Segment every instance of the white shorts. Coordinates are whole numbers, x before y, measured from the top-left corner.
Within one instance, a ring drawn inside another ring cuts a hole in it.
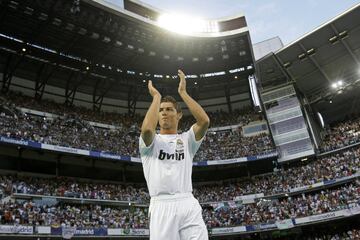
[[[183,194],[167,195],[163,195],[152,197],[151,198],[149,209],[150,229],[150,240],[208,240],[208,232],[202,217],[202,209],[198,201],[193,196],[191,193],[181,193]]]

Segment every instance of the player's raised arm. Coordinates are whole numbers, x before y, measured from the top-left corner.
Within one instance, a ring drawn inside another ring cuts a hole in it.
[[[195,138],[197,141],[201,139],[205,134],[209,126],[210,122],[210,120],[208,116],[204,110],[193,98],[189,96],[186,90],[186,85],[185,74],[180,70],[178,70],[178,75],[180,79],[179,83],[178,92],[181,97],[185,103],[196,120],[196,122],[193,126],[193,130],[195,134]]]
[[[153,99],[151,104],[145,116],[141,129],[141,136],[146,146],[149,146],[152,142],[155,135],[156,129],[156,127],[158,123],[158,114],[160,106],[161,96],[157,89],[153,87],[152,82],[153,81],[148,81],[148,86],[149,92]]]

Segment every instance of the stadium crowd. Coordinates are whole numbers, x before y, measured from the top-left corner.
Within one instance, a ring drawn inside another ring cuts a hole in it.
[[[21,107],[59,115],[63,116],[68,115],[75,116],[80,119],[88,121],[97,122],[121,127],[128,128],[134,125],[140,127],[143,117],[137,114],[131,118],[128,114],[122,114],[114,112],[96,111],[92,110],[92,109],[80,106],[68,106],[65,104],[58,103],[54,101],[46,99],[39,101],[32,97],[24,95],[18,92],[9,91],[6,95],[0,95],[4,99],[2,100],[10,103],[17,107]],[[222,111],[209,112],[208,114],[211,120],[211,127],[217,127],[233,125],[244,125],[252,121],[262,120],[263,118],[261,114],[255,113],[249,106],[242,109],[235,109],[232,114]],[[180,122],[180,129],[185,130],[190,128],[195,121],[193,117],[191,115],[183,117]]]
[[[248,156],[254,156],[274,152],[274,146],[270,137],[268,134],[260,134],[255,136],[249,137],[244,137],[241,135],[241,131],[237,130],[221,132],[212,132],[207,133],[206,137],[197,153],[194,158],[194,161],[207,160],[221,160],[241,157]]]
[[[328,189],[313,193],[307,194],[303,194],[281,199],[269,200],[261,200],[255,203],[249,204],[238,204],[226,206],[203,205],[203,218],[208,228],[223,227],[264,223],[273,223],[277,220],[302,217],[325,213],[353,207],[360,206],[360,182],[356,181],[333,189]],[[41,205],[37,205],[28,200],[24,200],[16,203],[10,202],[0,204],[0,220],[1,224],[21,224],[44,225],[74,225],[80,227],[108,227],[131,228],[148,228],[148,223],[147,208],[132,207],[126,208],[121,208],[87,204],[77,205],[72,204],[58,203],[53,206]]]
[[[101,151],[117,154],[138,157],[138,145],[139,127],[142,120],[142,116],[136,115],[132,118],[125,114],[92,111],[83,107],[71,107],[48,100],[37,101],[33,98],[13,92],[0,98],[1,128],[0,135],[26,140],[30,140],[45,143],[88,150]],[[255,113],[249,109],[242,109],[230,114],[220,111],[209,113],[211,120],[212,127],[235,125],[239,125],[238,129],[226,131],[209,132],[195,157],[194,161],[209,160],[219,160],[258,155],[273,152],[275,148],[269,135],[265,134],[249,137],[242,136],[241,126],[262,118],[259,114]],[[327,131],[320,149],[321,152],[326,152],[359,142],[360,138],[360,117],[337,124]],[[53,120],[20,112],[16,107],[25,107],[41,111],[58,114],[60,117]],[[91,126],[87,120],[115,125],[117,129],[109,129]],[[191,115],[180,121],[180,129],[188,129],[194,121]]]
[[[354,117],[349,120],[338,123],[327,129],[324,138],[323,142],[320,148],[320,152],[326,152],[341,148],[350,145],[360,142],[360,117]]]
[[[103,200],[124,201],[130,201],[140,203],[148,203],[150,199],[146,186],[137,186],[129,184],[94,183],[86,182],[79,182],[74,179],[62,177],[56,178],[40,178],[24,176],[25,177],[2,176],[7,182],[11,182],[11,192],[14,193],[30,194],[50,196],[68,197],[72,198],[91,199]]]
[[[130,228],[148,228],[147,208],[123,208],[109,207],[97,205],[69,205],[62,203],[60,203],[54,206],[46,206],[48,205],[39,206],[30,201],[22,201],[15,203],[11,202],[0,204],[0,224],[18,224],[40,226],[38,225],[51,226],[66,226],[89,227]]]
[[[253,204],[235,204],[223,206],[213,202],[233,201],[236,197],[249,194],[264,193],[265,196],[288,192],[292,189],[319,182],[353,175],[360,171],[360,148],[356,147],[347,150],[320,157],[316,161],[306,162],[287,169],[281,169],[269,174],[244,179],[194,186],[194,196],[203,204],[203,216],[208,228],[265,223],[271,223],[277,220],[300,217],[329,212],[360,205],[360,185],[359,181],[334,189],[275,200],[261,200]],[[10,101],[6,99],[0,99],[0,135],[12,138],[83,149],[109,152],[124,155],[138,156],[138,127],[141,122],[140,116],[130,117],[114,113],[95,112],[84,108],[70,107],[49,101],[37,102],[30,97],[18,96]],[[86,204],[82,205],[68,205],[60,202],[55,206],[39,206],[29,201],[13,203],[1,203],[0,208],[0,223],[5,224],[64,225],[75,225],[81,227],[93,227],[97,226],[129,228],[148,228],[147,208],[120,208]],[[136,185],[92,182],[81,182],[66,177],[50,178],[0,176],[0,198],[16,193],[35,194],[50,196],[61,196],[74,198],[125,201],[132,201],[140,203],[148,203],[150,198],[145,187]],[[242,137],[241,128],[231,131],[209,132],[194,160],[219,160],[260,154],[273,151],[274,147],[269,135],[260,135],[253,137]],[[321,151],[329,151],[359,142],[360,118],[340,123],[327,132]],[[220,126],[238,124],[243,125],[262,117],[249,111],[241,110],[232,115],[221,112],[210,113],[213,125]],[[51,119],[23,113],[16,108],[20,106],[58,114],[62,117]],[[100,122],[119,126],[115,129],[108,129],[91,126],[87,120]],[[191,125],[193,119],[185,118],[182,125],[185,130]]]
[[[318,183],[318,182],[350,176],[360,172],[360,147],[355,148],[330,155],[321,157],[314,161],[302,163],[287,169],[283,169],[264,175],[257,175],[250,178],[231,180],[233,181],[201,184],[195,184],[193,192],[196,198],[201,202],[231,201],[240,196],[259,193],[263,193],[266,196],[283,193],[287,193],[292,189]],[[149,197],[146,186],[138,186],[129,184],[92,182],[86,181],[80,181],[70,178],[63,177],[53,178],[46,178],[19,176],[0,176],[1,181],[0,190],[5,196],[14,193],[35,194],[40,195],[70,197],[75,198],[123,201],[133,201],[139,203],[149,203]]]
[[[325,213],[353,207],[360,206],[360,181],[355,182],[341,187],[337,189],[329,189],[323,190],[319,193],[305,194],[298,195],[282,199],[270,200],[261,200],[255,204],[237,205],[230,207],[223,207],[214,209],[213,207],[205,208],[203,206],[203,216],[208,228],[244,225],[248,225],[264,223],[273,223],[278,220],[303,217]]]
[[[48,119],[43,117],[27,114],[18,110],[12,102],[4,101],[1,106],[0,111],[0,135],[16,139],[36,141],[42,143],[95,151],[102,151],[122,155],[129,155],[135,157],[139,157],[138,144],[139,129],[136,124],[129,126],[130,123],[126,117],[121,127],[114,129],[108,129],[92,126],[88,122],[78,117],[83,114],[76,115],[73,113],[64,115],[54,119]],[[262,154],[275,150],[269,135],[260,135],[252,137],[243,137],[240,130],[235,130],[226,132],[216,132],[209,134],[204,141],[203,146],[196,156],[195,161],[206,160],[214,160],[249,156]],[[247,123],[253,119],[248,115],[243,115],[240,120],[242,124]],[[230,116],[229,121],[223,120],[223,125],[233,119]],[[218,116],[226,116],[222,112],[218,112]],[[214,117],[214,119],[222,119],[220,118]]]
[[[292,189],[317,183],[323,181],[350,176],[360,171],[360,147],[355,148],[321,157],[313,161],[306,163],[301,163],[297,166],[290,167],[286,169],[280,169],[270,174],[254,176],[247,180],[237,181],[226,183],[218,183],[218,185],[207,185],[199,186],[194,188],[194,195],[198,198],[200,202],[232,200],[237,196],[260,193],[264,193],[265,196],[288,192]]]
[[[305,240],[359,240],[360,238],[360,230],[359,228],[355,229],[356,228],[347,231],[335,233],[331,233],[321,234],[320,233],[314,234],[311,236],[303,238]]]

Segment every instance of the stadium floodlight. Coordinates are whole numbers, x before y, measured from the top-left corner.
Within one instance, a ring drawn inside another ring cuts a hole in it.
[[[107,43],[111,42],[111,39],[108,37],[106,35],[103,39],[103,42]]]
[[[246,51],[242,50],[244,51],[240,51],[239,54],[241,56],[245,56],[246,55]]]
[[[339,36],[342,40],[343,39],[347,37],[348,37],[348,33],[346,30],[341,32],[340,31]]]
[[[315,54],[315,49],[313,48],[310,49],[305,52],[310,56],[314,54]]]
[[[195,18],[183,15],[172,14],[162,14],[157,20],[157,22],[159,26],[174,32],[187,35],[186,34],[206,32],[218,32],[218,26],[216,22],[206,21],[199,18]]]
[[[343,86],[343,82],[344,81],[340,80],[339,81],[332,83],[331,87],[334,89],[335,89],[339,88]]]
[[[207,57],[207,61],[210,62],[208,61],[213,61],[215,59],[212,57]]]
[[[291,62],[287,62],[283,64],[284,69],[285,68],[289,68],[291,66]]]
[[[124,44],[120,41],[116,40],[115,45],[115,46],[119,47],[123,45]]]
[[[306,58],[306,54],[304,53],[302,53],[298,55],[298,59],[300,60],[304,60]]]
[[[338,36],[334,35],[336,36],[334,36],[330,38],[329,37],[329,42],[332,44],[334,44],[338,42]]]

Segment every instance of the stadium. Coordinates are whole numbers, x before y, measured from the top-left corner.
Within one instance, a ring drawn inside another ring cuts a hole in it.
[[[210,127],[192,162],[193,195],[200,202],[203,219],[210,239],[238,240],[245,239],[360,239],[360,20],[360,4],[354,6],[298,39],[284,46],[278,36],[253,45],[245,16],[241,14],[235,16],[204,21],[190,19],[186,27],[181,26],[176,18],[137,0],[122,0],[122,7],[103,0],[40,1],[0,0],[0,179],[0,239],[149,239],[149,206],[151,198],[145,181],[139,144],[141,125],[152,101],[147,82],[152,81],[162,96],[171,95],[180,103],[184,115],[179,124],[179,132],[186,132],[196,120],[178,93],[179,77],[176,72],[182,68],[186,74],[186,88],[190,96],[203,107],[210,119]],[[178,32],[172,31],[176,24]]]

